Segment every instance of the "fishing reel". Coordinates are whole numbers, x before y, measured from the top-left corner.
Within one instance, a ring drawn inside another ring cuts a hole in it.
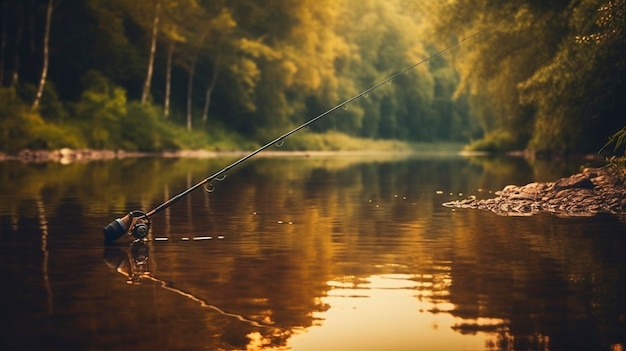
[[[138,240],[144,239],[148,234],[151,223],[150,219],[147,214],[141,211],[136,210],[129,213],[129,214],[112,222],[105,227],[104,226],[103,232],[105,241],[110,242],[114,241],[126,234],[132,236]]]

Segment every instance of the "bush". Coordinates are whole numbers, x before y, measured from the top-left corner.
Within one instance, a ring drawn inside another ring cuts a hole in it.
[[[7,88],[0,88],[0,149],[9,152],[15,152],[21,149],[32,147],[36,137],[37,131],[41,129],[44,123],[40,116],[34,112],[20,100],[14,88],[9,87]]]
[[[44,123],[41,127],[35,134],[36,142],[38,146],[31,146],[31,148],[40,149],[48,149],[52,150],[56,149],[67,148],[76,149],[85,148],[87,144],[82,135],[81,131],[78,127],[69,125],[59,125],[52,123]]]
[[[56,149],[65,147],[74,148],[86,147],[86,142],[82,137],[80,129],[73,126],[65,125],[60,125],[45,122],[38,112],[32,110],[30,106],[23,102],[18,96],[14,88],[10,87],[6,88],[0,88],[0,150],[13,153],[23,149]]]
[[[54,86],[53,82],[48,82],[45,86],[43,95],[39,109],[39,113],[45,121],[49,121],[62,122],[66,121],[69,117],[68,111],[66,109],[63,103],[59,98],[58,94]]]
[[[519,145],[519,143],[509,132],[500,130],[486,134],[482,139],[470,143],[466,148],[467,149],[473,151],[483,151],[497,153],[524,149],[524,145]]]
[[[174,141],[174,134],[154,105],[150,104],[142,104],[138,102],[132,102],[127,105],[127,115],[122,118],[121,125],[122,148],[127,150],[142,151],[159,151],[177,149],[178,147]]]
[[[122,143],[120,119],[127,114],[126,105],[126,94],[125,90],[112,84],[109,80],[100,73],[96,71],[89,71],[83,79],[83,83],[86,87],[82,94],[80,101],[74,105],[75,116],[78,120],[77,124],[80,125],[84,135],[90,147],[98,149],[115,149],[120,147]]]

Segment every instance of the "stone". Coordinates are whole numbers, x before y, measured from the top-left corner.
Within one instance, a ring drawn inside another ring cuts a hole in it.
[[[595,184],[590,180],[589,175],[584,174],[580,173],[567,178],[563,178],[559,180],[554,183],[553,188],[555,190],[569,189],[576,188],[580,188],[593,189]]]

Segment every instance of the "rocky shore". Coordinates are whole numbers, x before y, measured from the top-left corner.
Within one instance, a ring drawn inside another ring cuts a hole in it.
[[[523,186],[509,185],[495,193],[498,197],[487,199],[477,199],[473,197],[464,200],[452,201],[442,205],[453,208],[464,208],[486,210],[505,216],[529,216],[540,213],[549,213],[559,216],[567,217],[578,216],[592,216],[599,213],[626,214],[626,170],[610,165],[600,168],[588,168],[577,174],[553,182],[539,183],[531,183]]]

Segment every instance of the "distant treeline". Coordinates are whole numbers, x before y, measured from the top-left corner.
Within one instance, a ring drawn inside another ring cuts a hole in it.
[[[151,151],[184,148],[237,148],[274,137],[455,42],[482,29],[480,36],[386,84],[314,126],[314,132],[337,131],[354,137],[411,141],[470,141],[474,147],[497,151],[526,148],[540,153],[596,151],[612,133],[624,125],[624,99],[620,98],[624,85],[624,0],[600,1],[527,1],[460,0],[443,2],[355,0],[204,1],[200,0],[0,0],[0,150],[13,151],[25,148],[95,148]]]

